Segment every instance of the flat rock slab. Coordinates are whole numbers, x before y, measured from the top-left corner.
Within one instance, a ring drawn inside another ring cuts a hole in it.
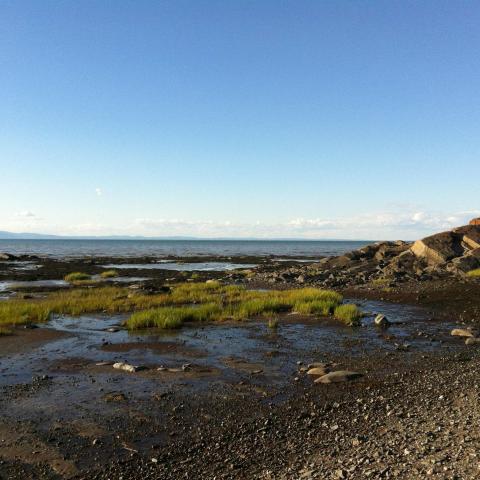
[[[452,337],[453,336],[468,337],[474,337],[474,335],[471,330],[465,329],[453,329],[451,332]]]
[[[308,375],[323,376],[329,373],[330,371],[331,370],[324,366],[320,366],[322,367],[317,367],[311,368],[306,372],[307,374]]]
[[[357,372],[341,370],[339,371],[334,371],[322,376],[315,380],[315,383],[322,383],[326,384],[331,383],[336,383],[350,381],[362,377],[363,375]]]

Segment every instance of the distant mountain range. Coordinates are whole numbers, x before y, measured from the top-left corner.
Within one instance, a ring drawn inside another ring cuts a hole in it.
[[[62,240],[74,239],[81,240],[199,240],[195,237],[182,236],[160,237],[130,236],[112,235],[114,236],[72,236],[52,235],[37,233],[17,233],[5,231],[0,231],[0,239],[9,240],[19,239],[28,240],[36,239],[41,240],[55,239]]]

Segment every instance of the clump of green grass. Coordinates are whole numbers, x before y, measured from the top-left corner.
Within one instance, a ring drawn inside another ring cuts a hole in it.
[[[324,290],[316,288],[304,288],[300,289],[287,290],[280,292],[280,296],[286,301],[290,304],[293,305],[298,302],[330,301],[338,304],[342,302],[343,298],[341,295],[336,292],[329,290]]]
[[[25,324],[46,322],[49,318],[51,311],[49,307],[41,303],[12,299],[0,303],[0,325],[8,325]]]
[[[277,317],[275,315],[268,320],[268,328],[273,329],[273,330],[277,329],[279,325],[279,321]]]
[[[334,313],[334,317],[339,320],[343,321],[346,325],[351,326],[356,326],[360,325],[360,320],[362,315],[361,312],[356,305],[350,304],[342,304],[344,305],[339,305],[335,308]]]
[[[114,278],[119,276],[119,273],[115,270],[106,270],[100,274],[101,278],[107,279],[110,278]]]
[[[46,322],[52,314],[59,314],[76,316],[89,313],[102,312],[110,314],[125,313],[133,314],[127,322],[128,328],[134,329],[155,326],[162,328],[172,328],[180,325],[187,321],[220,321],[228,319],[242,320],[257,317],[275,316],[279,313],[295,310],[306,314],[329,315],[342,301],[342,296],[332,291],[310,288],[280,291],[253,291],[237,285],[223,285],[216,280],[198,283],[185,283],[172,286],[170,292],[151,295],[140,292],[132,292],[128,288],[114,286],[89,288],[78,288],[50,293],[46,298],[36,299],[11,299],[0,303],[0,326]],[[74,280],[82,283],[89,280]]]
[[[478,269],[472,270],[467,273],[467,276],[470,277],[475,278],[480,277],[480,268]]]
[[[204,322],[212,319],[219,315],[219,307],[214,304],[208,304],[195,307],[167,307],[139,312],[132,314],[125,324],[129,329],[155,328],[170,329],[180,328],[186,322]]]
[[[278,313],[284,311],[288,311],[289,305],[280,299],[274,297],[272,298],[261,298],[242,301],[237,304],[233,304],[230,310],[232,318],[239,320],[251,318],[257,316]]]
[[[13,331],[9,329],[2,327],[0,327],[0,336],[6,336],[13,335]]]
[[[88,274],[81,272],[74,272],[67,274],[64,278],[64,280],[71,283],[76,282],[91,280],[91,276]]]
[[[326,316],[332,314],[335,308],[338,304],[338,302],[331,300],[315,300],[310,302],[302,301],[296,302],[294,306],[294,310],[298,313],[308,315],[312,314]]]
[[[374,279],[370,282],[372,286],[378,287],[382,287],[387,286],[390,284],[391,280],[387,279],[389,278],[380,277],[375,279]]]

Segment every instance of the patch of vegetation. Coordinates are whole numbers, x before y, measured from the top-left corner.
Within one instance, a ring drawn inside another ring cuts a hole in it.
[[[89,288],[79,288],[54,292],[45,298],[35,299],[11,299],[0,303],[0,325],[10,325],[47,322],[51,314],[59,314],[76,316],[89,313],[102,312],[110,314],[125,313],[132,313],[125,325],[130,329],[155,328],[178,328],[185,322],[197,322],[231,320],[241,320],[259,317],[274,317],[279,313],[295,310],[307,314],[326,316],[337,310],[343,300],[341,295],[332,291],[310,288],[280,291],[256,291],[248,290],[241,286],[223,285],[216,280],[199,283],[185,283],[174,285],[169,293],[148,294],[133,292],[127,288],[114,286]]]
[[[379,287],[388,287],[391,281],[390,279],[382,277],[374,279],[370,282],[372,286]]]
[[[115,270],[106,270],[100,274],[101,278],[107,279],[110,278],[115,278],[119,276],[119,273]]]
[[[184,322],[205,322],[213,319],[220,314],[220,308],[215,304],[208,304],[195,307],[166,307],[159,309],[155,309],[138,312],[132,314],[125,324],[130,329],[156,328],[169,329],[173,329],[180,328]]]
[[[350,304],[342,304],[344,305],[339,305],[335,308],[334,313],[334,317],[339,320],[343,321],[346,325],[351,326],[359,326],[362,315],[361,311],[360,311],[356,305]]]
[[[467,276],[472,278],[476,278],[480,277],[480,268],[478,269],[472,270],[467,273]]]
[[[268,320],[268,328],[273,329],[277,329],[279,325],[279,321],[277,317],[275,315]]]
[[[295,303],[294,309],[297,313],[309,315],[313,314],[327,316],[333,313],[334,309],[340,303],[333,300],[313,300],[315,301],[308,302],[302,301]]]
[[[91,280],[91,276],[88,274],[81,272],[74,272],[67,274],[64,278],[64,280],[71,283],[89,280]]]

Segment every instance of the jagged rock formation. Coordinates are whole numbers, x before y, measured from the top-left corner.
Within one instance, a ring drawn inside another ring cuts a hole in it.
[[[369,283],[388,286],[402,282],[415,280],[420,281],[455,276],[464,278],[466,273],[480,267],[480,225],[471,222],[468,225],[427,237],[412,243],[400,241],[392,242],[378,242],[340,256],[324,258],[318,262],[306,265],[295,265],[282,268],[280,264],[258,270],[251,280],[260,280],[272,283],[304,283],[327,287],[358,285]]]

